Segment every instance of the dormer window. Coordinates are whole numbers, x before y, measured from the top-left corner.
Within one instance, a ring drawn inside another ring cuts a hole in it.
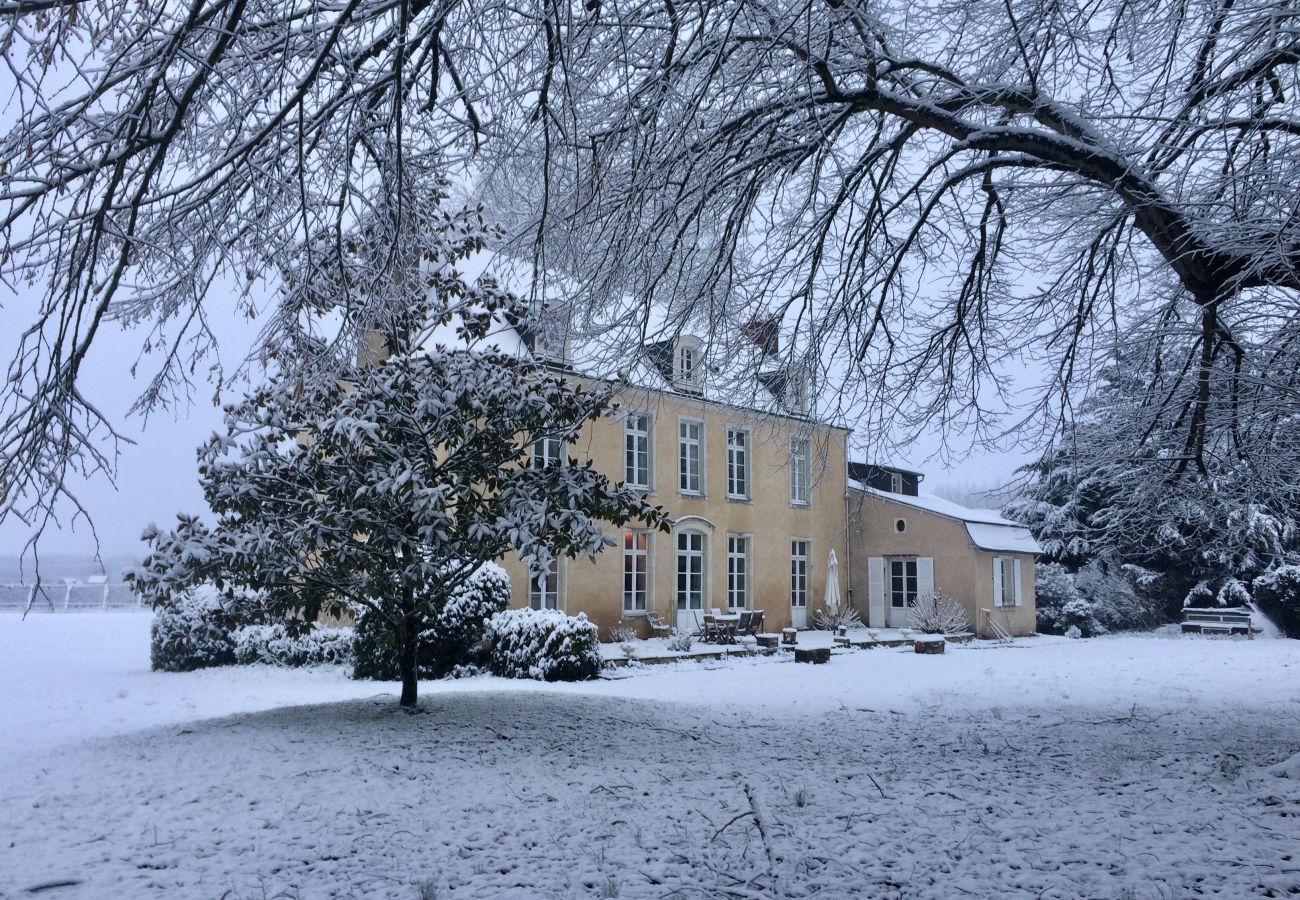
[[[567,309],[559,305],[547,305],[539,316],[533,343],[534,354],[540,362],[565,363],[569,361],[569,318]]]
[[[789,412],[802,414],[807,412],[809,403],[809,382],[808,373],[804,370],[795,370],[790,373],[786,381],[784,396],[784,404]]]
[[[688,337],[682,337],[677,340],[674,355],[674,382],[677,387],[690,390],[698,390],[700,386],[703,364],[703,357],[698,339]]]
[[[889,474],[890,484],[889,492],[900,494],[904,493],[903,476],[899,473],[893,472]]]

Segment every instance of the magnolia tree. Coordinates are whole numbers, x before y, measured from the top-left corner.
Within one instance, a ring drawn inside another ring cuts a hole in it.
[[[133,576],[135,590],[156,605],[209,580],[225,590],[251,589],[268,598],[272,607],[308,620],[365,609],[393,635],[402,679],[401,706],[417,702],[417,654],[419,634],[483,563],[513,550],[536,572],[545,571],[555,556],[592,557],[606,545],[605,528],[635,519],[655,527],[666,523],[664,512],[586,464],[569,461],[538,468],[529,464],[532,443],[549,438],[572,442],[586,424],[611,409],[610,389],[577,387],[525,360],[494,349],[411,350],[354,366],[345,380],[313,381],[279,377],[227,409],[225,430],[200,447],[200,480],[215,523],[184,515],[173,531],[148,530],[149,555]],[[488,321],[480,316],[461,325],[466,338],[482,337]]]

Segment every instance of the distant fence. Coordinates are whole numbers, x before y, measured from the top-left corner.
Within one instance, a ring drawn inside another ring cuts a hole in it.
[[[33,585],[15,584],[0,584],[0,612],[21,612],[29,608],[33,612],[138,611],[146,608],[125,583],[93,583],[60,581],[42,584],[38,591]]]

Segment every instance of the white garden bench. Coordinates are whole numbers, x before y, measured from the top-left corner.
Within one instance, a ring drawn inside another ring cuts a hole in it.
[[[1235,634],[1253,637],[1253,630],[1250,610],[1246,608],[1186,608],[1184,612],[1184,620],[1181,627],[1184,633],[1204,633]]]

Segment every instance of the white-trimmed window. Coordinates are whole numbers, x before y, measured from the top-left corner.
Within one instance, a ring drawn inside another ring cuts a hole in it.
[[[900,494],[904,493],[904,487],[903,476],[899,473],[889,473],[890,483],[889,492]]]
[[[750,495],[750,456],[751,434],[747,428],[727,427],[726,436],[727,497],[734,499],[748,499]]]
[[[799,505],[807,505],[809,501],[810,459],[810,439],[803,437],[792,437],[790,441],[789,473],[790,479],[790,502]]]
[[[733,609],[747,609],[750,605],[750,590],[751,572],[750,551],[751,539],[750,535],[731,534],[727,535],[727,606]]]
[[[807,413],[809,396],[808,383],[809,379],[806,370],[791,371],[787,378],[784,390],[784,399],[787,410],[796,414]]]
[[[792,539],[791,544],[791,565],[790,598],[792,607],[806,607],[808,598],[809,561],[810,555],[810,541],[803,539]]]
[[[676,536],[676,607],[679,611],[686,610],[703,610],[705,606],[705,551],[707,536],[700,531],[679,531]]]
[[[1020,561],[1012,557],[993,557],[994,602],[998,606],[1011,607],[1020,606],[1022,602],[1020,582]]]
[[[645,612],[648,607],[648,583],[649,535],[646,531],[625,530],[623,541],[623,609],[625,613]]]
[[[699,376],[699,350],[692,346],[678,346],[676,353],[675,365],[678,384],[690,387],[698,386]]]
[[[651,476],[652,470],[652,442],[653,420],[649,413],[631,412],[624,421],[625,455],[625,480],[626,486],[648,490],[652,488]]]
[[[531,449],[530,465],[534,468],[543,468],[562,464],[564,460],[564,442],[558,437],[549,436],[540,438],[533,442]]]
[[[553,558],[549,568],[545,573],[533,576],[530,585],[530,606],[534,609],[559,609],[559,587],[560,581],[559,558]]]
[[[887,587],[887,594],[890,606],[896,609],[905,609],[913,606],[918,595],[919,586],[918,575],[918,562],[916,558],[892,558],[888,560],[889,572],[889,579]]]
[[[683,494],[703,494],[703,483],[702,479],[703,465],[704,422],[697,420],[679,419],[679,489]]]

